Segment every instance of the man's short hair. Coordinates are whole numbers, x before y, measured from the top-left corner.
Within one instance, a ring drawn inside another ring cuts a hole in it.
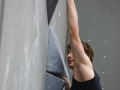
[[[81,41],[82,44],[85,52],[87,56],[91,57],[90,58],[90,61],[93,62],[94,54],[94,50],[93,49],[87,42]],[[72,49],[71,48],[70,42],[67,46],[68,49]]]

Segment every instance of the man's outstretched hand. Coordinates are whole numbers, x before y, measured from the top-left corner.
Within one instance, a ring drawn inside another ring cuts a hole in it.
[[[70,90],[71,85],[69,79],[64,77],[65,76],[58,76],[65,81],[65,90]]]

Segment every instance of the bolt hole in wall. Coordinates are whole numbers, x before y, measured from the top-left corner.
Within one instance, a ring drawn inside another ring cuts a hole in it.
[[[119,38],[120,32],[120,0],[75,0],[75,3],[77,8],[79,20],[80,32],[80,36],[82,40],[87,42],[93,47],[95,54],[93,65],[94,68],[98,73],[101,79],[102,89],[105,90],[120,90],[120,87],[118,87],[120,82],[119,80],[120,70],[117,68],[120,68],[119,63],[120,63],[119,59],[120,57],[119,53],[120,47],[120,42]]]

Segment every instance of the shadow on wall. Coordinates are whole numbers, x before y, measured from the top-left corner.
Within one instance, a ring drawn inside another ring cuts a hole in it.
[[[47,10],[48,22],[48,26],[50,22],[54,12],[57,4],[58,2],[58,0],[46,0],[47,6]]]
[[[1,0],[0,3],[0,51],[1,49],[1,43],[2,31],[2,27],[3,17],[4,5],[4,0]]]

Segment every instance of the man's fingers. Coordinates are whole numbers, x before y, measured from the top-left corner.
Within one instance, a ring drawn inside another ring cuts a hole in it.
[[[65,77],[63,76],[57,76],[60,78],[64,80],[65,80]]]

